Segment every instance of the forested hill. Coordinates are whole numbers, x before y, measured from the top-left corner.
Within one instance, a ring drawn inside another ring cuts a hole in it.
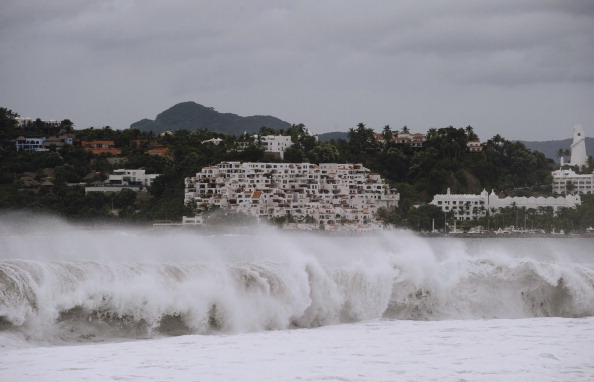
[[[545,156],[554,160],[559,163],[560,159],[558,154],[560,149],[563,150],[569,150],[571,146],[572,140],[571,138],[563,140],[541,141],[521,141],[528,149],[542,152]],[[586,152],[588,156],[594,156],[594,138],[586,137],[585,144],[586,142]],[[569,155],[566,156],[566,161],[569,159]]]
[[[256,133],[263,127],[268,127],[277,130],[290,128],[292,124],[271,116],[253,116],[243,117],[230,113],[221,113],[215,110],[211,107],[207,107],[190,101],[177,104],[170,108],[158,114],[155,120],[143,119],[131,124],[130,128],[135,128],[146,132],[161,133],[165,131],[175,131],[184,129],[190,131],[205,130],[238,136],[246,132],[250,134]]]

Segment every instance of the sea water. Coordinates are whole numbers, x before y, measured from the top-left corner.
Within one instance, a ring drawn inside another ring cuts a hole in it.
[[[424,380],[516,380],[521,381],[594,380],[594,238],[485,239],[422,238],[404,230],[347,236],[289,233],[263,228],[237,233],[207,233],[191,230],[160,230],[69,225],[55,218],[0,217],[0,381],[126,380],[190,381],[339,380],[365,381]]]

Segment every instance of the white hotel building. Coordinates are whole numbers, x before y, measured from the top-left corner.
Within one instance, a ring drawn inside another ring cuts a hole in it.
[[[196,176],[185,179],[185,204],[196,202],[198,215],[207,207],[212,206],[228,208],[232,211],[246,213],[264,220],[276,217],[291,216],[297,221],[310,221],[329,229],[335,227],[373,225],[378,223],[377,212],[380,207],[398,206],[399,194],[393,189],[377,174],[373,174],[360,164],[345,164],[327,163],[318,165],[306,163],[254,163],[224,162],[214,166],[204,168]]]
[[[454,217],[458,220],[472,220],[486,216],[488,212],[492,214],[497,213],[502,209],[508,207],[513,207],[531,209],[537,209],[540,207],[551,207],[555,213],[561,208],[574,208],[582,203],[579,195],[568,195],[564,197],[509,197],[501,198],[492,191],[490,195],[485,189],[479,194],[451,194],[449,188],[447,193],[435,195],[431,204],[438,206],[445,212],[453,211]]]
[[[577,174],[571,169],[561,169],[552,172],[553,179],[552,188],[552,192],[559,194],[567,193],[590,194],[594,194],[594,173],[590,174]]]

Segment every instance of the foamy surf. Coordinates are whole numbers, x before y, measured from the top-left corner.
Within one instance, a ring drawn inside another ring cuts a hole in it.
[[[588,251],[594,241],[587,239],[571,241],[540,238],[529,245],[522,239],[507,241],[498,240],[426,239],[401,230],[352,237],[294,234],[265,229],[258,230],[249,235],[205,236],[186,231],[159,232],[125,228],[90,229],[73,226],[54,220],[51,225],[26,221],[27,230],[20,230],[15,222],[2,222],[0,277],[0,337],[6,342],[21,339],[26,342],[48,344],[144,338],[188,334],[233,333],[313,327],[378,319],[427,320],[551,317],[584,317],[594,315],[594,268]]]

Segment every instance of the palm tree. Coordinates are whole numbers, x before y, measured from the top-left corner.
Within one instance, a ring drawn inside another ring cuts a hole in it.
[[[479,140],[478,136],[477,135],[474,131],[473,127],[469,125],[465,128],[467,136],[468,141],[475,141]]]
[[[564,158],[565,161],[565,157],[570,155],[571,153],[570,149],[565,149],[561,148],[557,150],[557,156],[559,159]]]
[[[387,142],[391,141],[393,137],[393,133],[389,125],[386,125],[384,128],[382,133],[383,139]]]
[[[426,139],[433,139],[438,137],[439,135],[439,134],[436,128],[430,128],[427,133],[426,137],[428,138]]]

